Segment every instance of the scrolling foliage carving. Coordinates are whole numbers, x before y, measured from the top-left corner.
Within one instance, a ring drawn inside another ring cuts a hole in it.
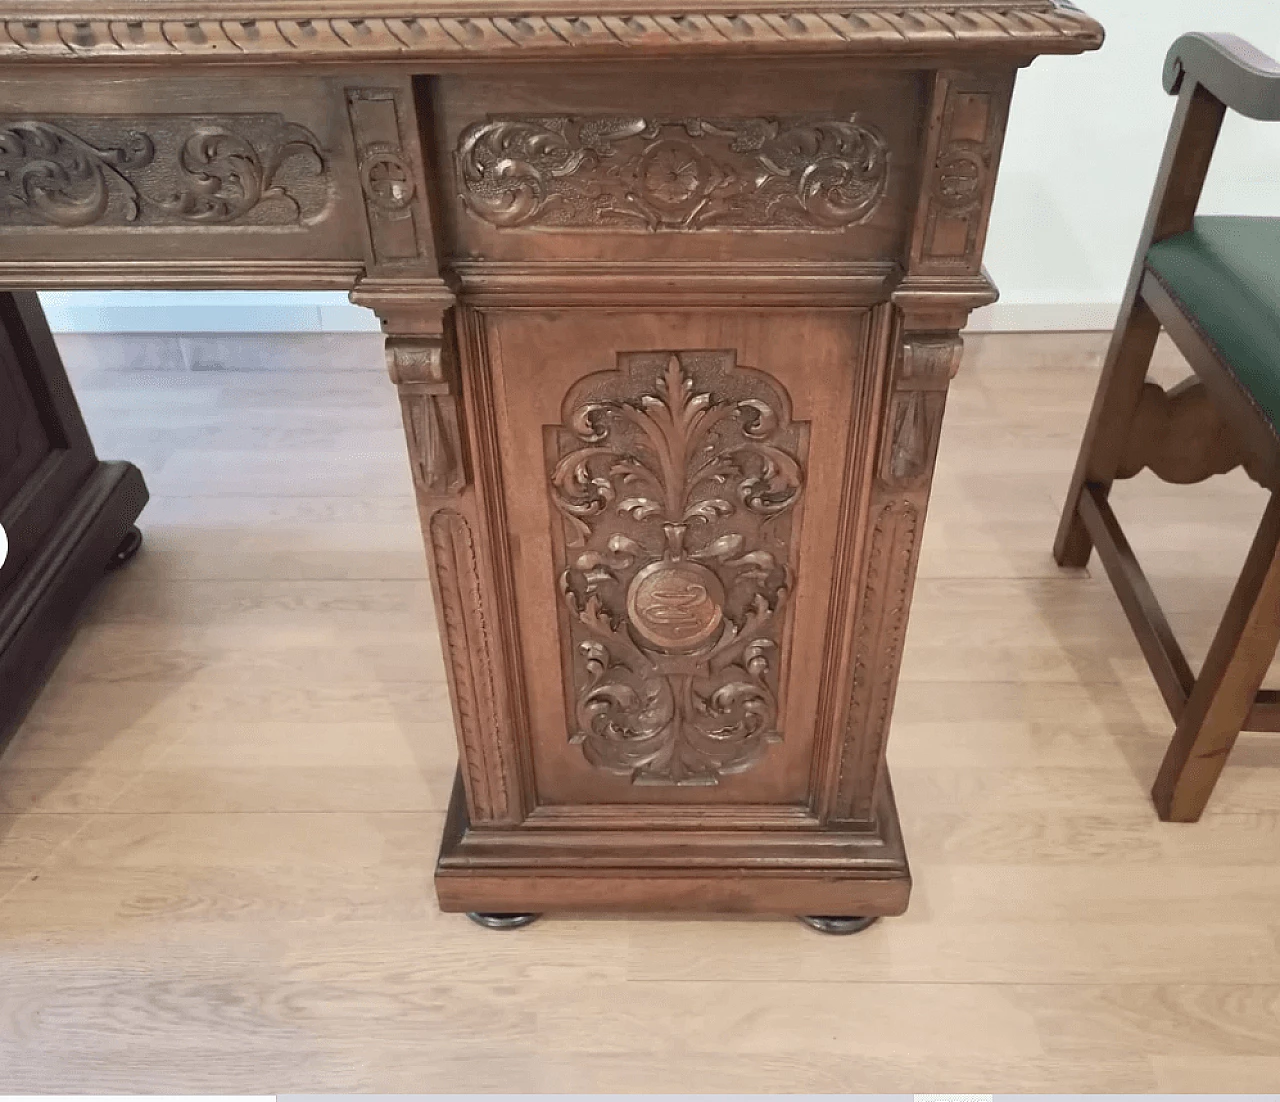
[[[779,384],[758,371],[737,367],[730,351],[622,353],[618,370],[589,376],[565,398],[563,425],[548,430],[551,496],[560,513],[561,588],[569,620],[573,737],[592,764],[644,784],[715,784],[720,776],[747,770],[772,742],[779,741],[779,670],[787,596],[792,588],[798,501],[802,496],[808,425],[790,421],[788,398]]]
[[[456,157],[461,197],[470,213],[500,228],[667,231],[742,230],[838,231],[865,221],[875,212],[888,186],[890,155],[885,139],[855,118],[809,118],[673,119],[602,116],[592,117],[499,118],[475,124],[462,135]]]
[[[325,211],[331,198],[327,162],[315,135],[275,114],[218,117],[162,116],[123,119],[100,117],[48,120],[0,120],[0,225],[71,227],[98,225],[298,225],[312,221]]]

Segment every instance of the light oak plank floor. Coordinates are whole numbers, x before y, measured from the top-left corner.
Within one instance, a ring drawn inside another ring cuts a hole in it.
[[[137,460],[153,491],[140,558],[102,587],[74,644],[0,765],[0,1090],[37,1092],[512,1091],[1262,1091],[1280,1086],[1280,741],[1245,735],[1201,825],[1159,825],[1146,798],[1170,725],[1112,593],[1097,573],[1060,573],[1048,552],[1105,340],[1092,335],[973,340],[949,410],[890,752],[917,888],[909,914],[850,939],[826,939],[793,922],[552,918],[517,934],[489,933],[435,909],[430,876],[455,759],[444,676],[392,389],[373,346],[284,354],[214,342],[196,366],[246,365],[257,370],[189,370],[177,349],[113,338],[65,341],[78,392],[102,454]],[[1118,506],[1193,657],[1203,654],[1263,503],[1243,476],[1177,490],[1141,478],[1117,491]]]

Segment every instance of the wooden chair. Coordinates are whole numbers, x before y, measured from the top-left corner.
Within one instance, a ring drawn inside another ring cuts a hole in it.
[[[1280,219],[1194,216],[1227,109],[1256,120],[1280,121],[1280,64],[1230,35],[1190,34],[1178,40],[1165,62],[1164,87],[1179,99],[1142,240],[1091,413],[1055,545],[1055,557],[1062,566],[1084,567],[1095,545],[1177,726],[1152,792],[1161,820],[1193,822],[1199,818],[1241,729],[1280,732],[1280,693],[1259,690],[1280,641],[1280,303]],[[1113,483],[1148,468],[1164,481],[1192,484],[1240,466],[1273,494],[1199,676],[1192,671],[1107,501]],[[1168,393],[1145,379],[1161,327],[1167,331],[1196,373]]]

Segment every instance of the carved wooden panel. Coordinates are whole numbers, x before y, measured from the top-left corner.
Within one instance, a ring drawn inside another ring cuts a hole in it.
[[[936,337],[915,335],[902,347],[895,389],[890,401],[886,445],[883,450],[880,477],[885,484],[899,488],[910,488],[927,483],[931,477],[945,404],[946,389],[959,361],[961,343],[949,334]]]
[[[781,627],[793,578],[795,508],[803,492],[808,425],[790,421],[790,401],[779,385],[760,372],[737,366],[732,351],[622,353],[617,370],[592,375],[573,388],[563,404],[563,425],[547,429],[551,497],[560,514],[560,580],[572,651],[567,677],[574,739],[591,763],[643,784],[707,784],[750,767],[783,734],[778,725]]]
[[[18,227],[153,226],[220,226],[273,227],[306,225],[324,215],[333,197],[328,157],[314,133],[276,113],[238,115],[204,115],[0,117],[0,228]]]
[[[604,116],[491,118],[473,125],[461,135],[455,157],[459,191],[469,213],[500,228],[659,231],[764,230],[837,231],[861,223],[875,212],[889,185],[891,155],[884,137],[854,116],[839,118],[671,118]]]

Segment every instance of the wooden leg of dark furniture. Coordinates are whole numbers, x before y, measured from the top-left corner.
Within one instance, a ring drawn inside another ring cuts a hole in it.
[[[107,570],[129,560],[142,540],[134,524],[149,496],[139,469],[125,462],[102,462],[96,456],[56,348],[35,294],[0,293],[0,515],[10,550],[0,569],[0,748],[8,740],[31,705],[68,640],[86,598]]]
[[[1199,819],[1238,736],[1249,715],[1262,682],[1274,658],[1280,638],[1280,494],[1273,494],[1221,623],[1177,727],[1152,791],[1159,817],[1165,821],[1194,822]]]
[[[1054,548],[1055,558],[1060,566],[1081,568],[1087,564],[1094,547],[1080,510],[1081,498],[1087,484],[1101,486],[1108,492],[1119,465],[1160,331],[1159,320],[1141,298],[1136,298],[1132,307],[1116,331],[1099,384],[1068,494]]]

